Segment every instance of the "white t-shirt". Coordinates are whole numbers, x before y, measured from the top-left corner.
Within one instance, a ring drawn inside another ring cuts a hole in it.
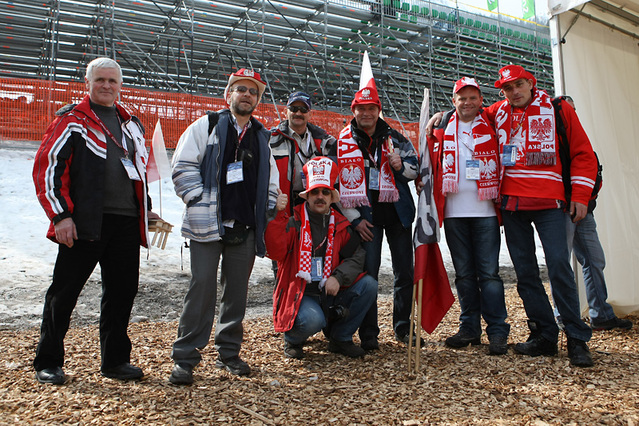
[[[472,134],[472,122],[464,123],[459,119],[457,141],[458,143],[459,193],[447,193],[444,215],[445,218],[484,217],[488,217],[495,216],[494,202],[490,200],[479,201],[477,182],[466,178],[466,160],[473,160],[473,155],[475,143]]]

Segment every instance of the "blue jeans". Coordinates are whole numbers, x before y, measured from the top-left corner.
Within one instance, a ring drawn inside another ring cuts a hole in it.
[[[412,300],[412,291],[414,283],[414,253],[411,227],[405,229],[399,221],[391,226],[376,226],[369,228],[373,234],[373,239],[369,242],[362,242],[362,246],[366,250],[365,269],[377,282],[381,261],[382,240],[385,231],[391,255],[394,279],[393,327],[396,334],[401,335],[408,333],[410,325],[410,316]],[[376,339],[379,334],[377,307],[376,300],[364,318],[360,327],[359,336],[362,341]]]
[[[339,291],[332,302],[333,305],[341,305],[349,309],[349,315],[345,318],[339,319],[332,324],[330,330],[330,338],[339,341],[352,341],[352,336],[356,332],[369,308],[374,302],[377,292],[378,284],[376,280],[369,275],[366,275],[349,287]],[[297,345],[302,343],[309,337],[326,327],[327,321],[321,303],[321,297],[304,295],[292,329],[284,333],[285,342]]]
[[[568,246],[573,248],[574,253],[578,261],[582,266],[585,287],[589,308],[590,322],[601,323],[616,317],[612,306],[606,302],[608,295],[603,270],[605,266],[605,256],[597,232],[597,226],[593,213],[589,212],[586,217],[576,224],[571,221],[569,215],[566,215],[566,225],[568,241]]]
[[[528,318],[536,323],[541,335],[548,340],[554,342],[558,341],[558,327],[555,321],[552,308],[541,280],[536,255],[533,224],[542,243],[550,280],[553,299],[562,318],[567,336],[587,342],[592,336],[592,329],[581,320],[577,290],[569,260],[569,254],[566,237],[565,214],[562,209],[547,209],[535,211],[504,211],[502,216],[508,249],[514,266],[518,281],[517,288]]]
[[[511,328],[505,321],[507,314],[504,292],[503,282],[499,275],[499,255],[501,239],[499,231],[499,224],[497,216],[489,217],[450,218],[444,220],[446,239],[451,255],[456,274],[455,283],[461,309],[460,320],[460,330],[478,338],[481,334],[481,315],[487,323],[486,331],[489,337],[496,336],[507,337]]]

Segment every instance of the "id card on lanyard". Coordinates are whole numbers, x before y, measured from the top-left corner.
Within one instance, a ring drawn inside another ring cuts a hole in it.
[[[241,132],[238,136],[238,141],[236,145],[235,154],[235,161],[228,164],[226,172],[226,180],[227,184],[230,184],[243,182],[243,160],[237,160],[238,152],[241,142],[251,124],[250,120],[244,127]]]

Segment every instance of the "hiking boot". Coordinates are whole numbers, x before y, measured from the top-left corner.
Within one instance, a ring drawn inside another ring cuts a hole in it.
[[[363,357],[367,352],[359,346],[358,346],[351,341],[346,341],[342,342],[332,339],[329,340],[328,348],[329,352],[338,353],[353,358]]]
[[[557,355],[558,351],[557,344],[558,343],[552,342],[541,336],[540,336],[528,341],[524,343],[517,343],[514,347],[514,351],[517,353],[534,357],[539,356],[552,356]]]
[[[305,357],[304,356],[303,344],[293,344],[285,341],[284,349],[284,353],[286,357],[297,359],[301,359]]]
[[[409,344],[409,340],[410,336],[409,332],[405,332],[407,333],[395,333],[395,339],[399,342],[403,343],[407,345]],[[416,333],[413,333],[413,346],[417,346],[417,338]],[[424,339],[420,337],[420,347],[424,347],[425,345]]]
[[[251,370],[247,363],[240,359],[239,356],[234,356],[226,359],[218,358],[215,363],[216,367],[221,369],[225,369],[231,373],[238,376],[243,376],[251,374]]]
[[[577,339],[568,337],[567,341],[568,355],[570,359],[570,363],[575,366],[582,367],[589,367],[593,366],[593,361],[589,349],[587,345],[584,341]]]
[[[628,330],[632,328],[633,324],[630,320],[626,319],[621,319],[617,317],[612,318],[612,319],[598,323],[593,321],[591,324],[592,329],[596,331],[617,329]]]
[[[360,347],[366,351],[372,351],[379,350],[379,346],[378,339],[376,338],[370,338],[372,339],[368,339],[361,341]]]
[[[469,345],[480,345],[480,337],[472,335],[466,331],[460,329],[455,335],[448,337],[445,341],[445,345],[449,347],[458,349],[465,347]]]
[[[505,336],[498,335],[496,336],[489,337],[489,355],[502,355],[506,354],[508,350],[507,337]]]
[[[193,367],[187,364],[183,363],[175,363],[174,367],[170,375],[169,380],[170,383],[178,385],[189,385],[193,383]]]

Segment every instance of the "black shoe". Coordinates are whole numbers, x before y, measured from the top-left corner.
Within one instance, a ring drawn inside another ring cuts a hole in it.
[[[632,328],[633,324],[630,320],[626,319],[622,319],[615,317],[611,319],[600,323],[592,322],[591,325],[592,329],[596,331],[605,330],[611,330],[616,328],[619,329],[628,330]]]
[[[328,348],[329,352],[338,353],[353,358],[363,357],[367,352],[359,346],[358,346],[351,341],[342,342],[332,339],[329,340]]]
[[[524,343],[517,343],[514,347],[514,351],[517,353],[534,357],[539,356],[552,356],[557,355],[558,351],[557,344],[558,343],[552,342],[541,336],[540,336],[528,341]]]
[[[173,369],[169,378],[169,382],[173,384],[180,385],[189,385],[193,383],[193,367],[187,364],[181,363],[175,363]]]
[[[366,351],[372,351],[379,350],[379,346],[378,339],[376,338],[372,338],[370,339],[362,340],[360,346],[360,347]]]
[[[287,357],[296,359],[300,359],[304,358],[304,355],[303,344],[292,344],[288,342],[285,341],[284,349],[284,353]]]
[[[38,382],[46,384],[51,384],[60,385],[65,383],[66,377],[61,367],[53,367],[49,368],[45,368],[41,370],[36,371],[36,378]]]
[[[489,355],[502,355],[506,354],[508,350],[507,337],[505,336],[498,335],[496,336],[489,337]]]
[[[570,359],[570,364],[581,367],[589,367],[593,366],[593,361],[589,349],[587,345],[584,341],[573,338],[568,337],[567,341],[568,355]]]
[[[138,367],[134,366],[129,363],[125,363],[114,367],[101,369],[101,374],[106,377],[109,378],[121,380],[134,380],[141,379],[144,375],[143,371]]]
[[[474,336],[463,330],[459,330],[454,336],[448,337],[445,341],[445,345],[454,348],[461,348],[465,347],[469,345],[479,345],[481,341],[479,336]]]
[[[395,333],[395,338],[397,341],[405,344],[408,345],[410,336],[409,332],[405,332],[407,333]],[[413,333],[413,345],[416,346],[417,342],[417,338],[416,333]],[[424,339],[420,337],[420,347],[424,347],[425,345]]]
[[[236,356],[225,359],[219,358],[216,361],[216,367],[221,369],[225,369],[231,373],[238,376],[246,376],[250,374],[251,370],[248,364],[239,358],[239,356]]]

